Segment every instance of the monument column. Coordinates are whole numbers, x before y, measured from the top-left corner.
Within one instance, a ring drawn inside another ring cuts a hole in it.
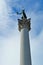
[[[29,32],[31,28],[30,27],[30,18],[28,19],[23,17],[22,19],[18,19],[18,27],[21,34],[21,38],[20,49],[20,65],[31,65],[31,60],[30,47],[29,36]]]

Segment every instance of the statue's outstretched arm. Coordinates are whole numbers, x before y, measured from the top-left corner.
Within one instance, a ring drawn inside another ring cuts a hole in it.
[[[22,13],[17,12],[16,13],[20,15],[23,13],[21,12]]]

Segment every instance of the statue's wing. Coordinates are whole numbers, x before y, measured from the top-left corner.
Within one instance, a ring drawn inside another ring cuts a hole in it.
[[[21,15],[23,13],[15,12],[19,15]]]

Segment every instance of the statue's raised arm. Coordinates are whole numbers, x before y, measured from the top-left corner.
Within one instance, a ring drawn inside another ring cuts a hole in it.
[[[25,10],[22,10],[23,17],[26,18],[27,18],[26,13],[25,15]]]

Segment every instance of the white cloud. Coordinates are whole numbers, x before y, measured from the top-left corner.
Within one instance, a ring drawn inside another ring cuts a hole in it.
[[[15,28],[16,25],[15,20],[13,20],[14,18],[12,19],[12,17],[10,17],[8,11],[9,10],[8,8],[5,0],[0,0],[0,36],[2,34],[2,35],[7,35],[7,33],[9,33],[10,32],[11,33],[11,31],[13,31],[13,28]],[[14,17],[14,16],[13,17]]]
[[[42,62],[43,58],[43,29],[40,34],[36,37],[34,39],[30,40],[31,44],[30,43],[31,47],[31,51],[32,59],[32,64],[35,65],[43,65],[43,60]]]
[[[16,34],[15,36],[13,33],[13,35],[9,37],[3,38],[1,39],[0,37],[0,65],[15,65],[13,64],[17,65],[18,64],[19,65],[20,52],[20,45],[19,41],[20,43],[19,39],[19,35]]]
[[[4,0],[0,0],[0,29],[3,28],[5,28],[8,21],[6,20],[8,20],[8,16],[6,15],[8,15],[7,8],[6,4]]]

